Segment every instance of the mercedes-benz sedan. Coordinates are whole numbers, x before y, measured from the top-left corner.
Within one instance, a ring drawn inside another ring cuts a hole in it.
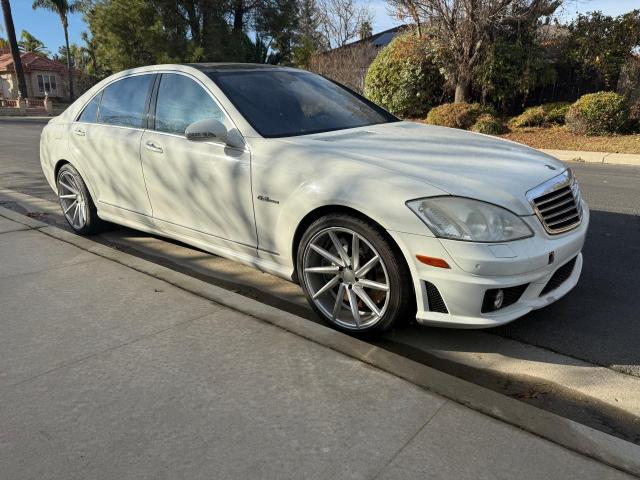
[[[299,283],[315,311],[331,325],[350,332],[383,331],[402,320],[414,317],[424,324],[464,327],[489,327],[503,324],[559,299],[575,286],[583,266],[581,253],[590,216],[572,172],[556,159],[522,145],[484,135],[402,121],[348,89],[315,74],[290,68],[241,64],[155,65],[121,72],[98,83],[44,128],[41,140],[41,165],[71,227],[80,234],[95,234],[106,221],[169,237]]]

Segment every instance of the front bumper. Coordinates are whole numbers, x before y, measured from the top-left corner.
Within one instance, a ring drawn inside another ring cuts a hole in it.
[[[577,283],[581,273],[583,262],[581,251],[584,244],[589,221],[589,214],[586,204],[581,224],[575,229],[560,235],[548,236],[536,216],[523,217],[536,234],[531,238],[500,244],[487,244],[440,239],[434,237],[395,232],[389,232],[402,250],[412,273],[418,309],[416,318],[420,323],[445,327],[468,328],[486,328],[505,324],[518,318],[533,310],[549,305],[569,292]],[[482,311],[486,290],[511,288],[520,286],[524,290],[515,302],[494,311]],[[444,259],[452,268],[446,269],[426,265],[416,260],[416,255],[425,255]],[[569,274],[551,289],[545,287],[559,269],[571,261],[575,262]],[[433,289],[430,306],[428,288],[437,289],[444,305],[433,302]]]

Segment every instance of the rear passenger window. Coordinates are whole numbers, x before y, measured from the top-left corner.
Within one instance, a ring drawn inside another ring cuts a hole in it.
[[[95,123],[97,118],[98,109],[100,104],[100,100],[103,92],[98,93],[100,94],[95,95],[91,101],[86,105],[83,111],[78,120],[79,122]]]
[[[154,77],[154,75],[139,75],[120,80],[106,87],[103,94],[98,114],[98,123],[131,127],[143,127],[143,117],[148,91]]]
[[[155,130],[162,132],[184,135],[187,126],[196,121],[209,118],[214,118],[224,123],[224,114],[207,92],[193,80],[185,76],[177,74],[163,74],[158,91],[155,115]]]

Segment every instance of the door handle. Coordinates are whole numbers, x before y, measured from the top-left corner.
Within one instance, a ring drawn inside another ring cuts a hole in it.
[[[158,153],[163,153],[163,148],[155,143],[151,141],[147,141],[146,143],[145,141],[145,148],[146,148],[151,151]]]
[[[78,136],[85,136],[86,134],[85,130],[81,128],[77,127],[75,129],[74,127],[73,133]]]

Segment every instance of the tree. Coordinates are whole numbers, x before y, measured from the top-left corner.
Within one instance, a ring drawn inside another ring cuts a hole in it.
[[[5,24],[6,29],[14,66],[18,82],[18,88],[21,94],[27,96],[27,85],[25,79],[20,56],[18,44],[16,37],[14,25],[9,0],[0,0],[0,3],[2,7]]]
[[[427,27],[438,51],[439,62],[447,79],[455,89],[455,102],[464,102],[469,100],[473,78],[477,69],[492,46],[497,33],[506,22],[520,22],[529,23],[536,22],[543,17],[552,15],[561,4],[560,0],[413,0],[417,15],[422,25]],[[392,6],[399,4],[393,1]]]
[[[321,29],[330,48],[334,48],[343,46],[357,37],[362,25],[366,23],[372,24],[372,13],[366,5],[357,5],[354,0],[320,0],[318,7],[320,14],[320,21]]]
[[[157,10],[146,0],[108,0],[94,3],[83,9],[86,21],[92,34],[91,39],[97,61],[97,66],[102,75],[108,75],[128,68],[166,61],[185,61],[181,58],[173,60],[167,53],[166,32],[163,32],[162,19]]]
[[[422,36],[422,27],[418,4],[419,0],[387,0],[392,13],[401,21],[405,21],[409,19],[414,25],[418,36]]]
[[[370,21],[363,21],[360,26],[359,31],[359,36],[360,40],[362,40],[372,36],[373,34],[372,26]]]
[[[64,31],[65,41],[65,45],[67,49],[67,66],[69,86],[69,93],[70,101],[74,100],[73,78],[72,74],[71,57],[68,55],[69,51],[68,24],[68,15],[72,13],[76,10],[76,6],[74,0],[34,0],[32,6],[33,9],[41,8],[46,9],[58,14]]]
[[[317,52],[326,50],[327,46],[325,38],[320,30],[321,26],[321,15],[316,0],[298,0],[298,4],[297,8],[298,14],[297,24],[298,28],[294,37],[293,58],[294,65],[305,68],[309,68],[312,56]]]
[[[270,39],[268,43],[271,52],[269,56],[268,62],[275,64],[293,64],[293,51],[298,23],[297,4],[297,0],[263,0],[262,4],[259,8],[259,12],[256,19],[256,31],[259,32],[263,39]]]
[[[545,33],[547,29],[541,29],[536,20],[531,19],[529,23],[519,20],[510,22],[506,20],[494,35],[491,43],[474,73],[473,87],[480,92],[482,103],[491,103],[502,111],[518,110],[527,103],[530,96],[535,92],[540,92],[541,88],[553,83],[557,74],[548,49],[543,46],[548,39]]]
[[[26,30],[22,30],[21,35],[21,39],[18,43],[19,47],[22,52],[29,52],[34,53],[41,56],[48,56],[49,53],[45,46],[43,42],[32,35]]]
[[[615,90],[622,68],[633,55],[636,50],[640,45],[640,10],[635,10],[624,15],[613,17],[604,15],[600,12],[591,12],[584,15],[580,15],[568,25],[569,33],[566,46],[566,56],[577,75],[577,79],[582,91]]]

